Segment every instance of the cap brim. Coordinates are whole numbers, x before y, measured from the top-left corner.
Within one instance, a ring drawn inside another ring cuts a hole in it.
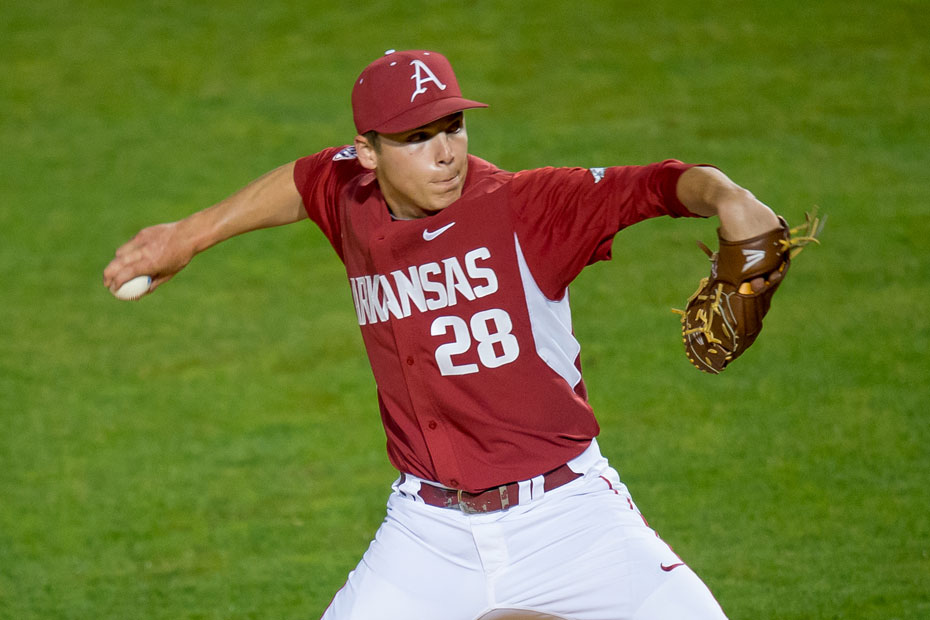
[[[458,97],[451,97],[444,99],[430,101],[420,106],[405,110],[402,114],[378,124],[378,126],[359,132],[363,133],[373,130],[383,134],[400,133],[421,127],[441,118],[467,109],[482,108],[488,108],[487,104]]]

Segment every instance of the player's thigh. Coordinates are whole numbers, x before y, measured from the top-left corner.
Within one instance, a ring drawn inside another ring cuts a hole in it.
[[[632,620],[677,620],[683,618],[699,620],[727,620],[724,612],[700,578],[689,567],[685,566],[674,571],[655,589],[650,597],[646,599],[633,615]]]
[[[634,504],[625,487],[612,485],[613,497],[607,496],[608,502],[600,508],[606,518],[603,536],[579,558],[581,563],[590,562],[604,569],[591,577],[593,587],[589,591],[591,598],[599,600],[606,617],[639,620],[677,620],[681,618],[696,620],[720,620],[726,618],[719,605],[705,584],[655,531],[650,528]]]
[[[454,519],[455,513],[417,504],[410,500],[392,496],[387,516],[359,564],[350,574],[344,587],[338,592],[324,615],[323,620],[431,620],[437,618],[471,620],[485,603],[485,584],[472,540],[466,528]]]
[[[715,600],[704,584],[656,534],[643,519],[623,485],[616,479],[585,480],[560,497],[527,514],[525,518],[537,521],[533,526],[518,524],[511,539],[511,556],[517,561],[500,580],[500,592],[506,592],[508,602],[517,607],[540,610],[580,620],[670,618],[675,615],[637,615],[663,609],[660,600],[669,596],[682,601],[695,612],[680,617],[718,619],[723,617]]]

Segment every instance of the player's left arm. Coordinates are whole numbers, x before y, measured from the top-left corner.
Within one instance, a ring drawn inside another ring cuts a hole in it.
[[[774,294],[786,275],[791,260],[808,243],[817,243],[824,221],[809,213],[804,225],[789,229],[787,223],[745,189],[732,182],[726,175],[714,168],[700,166],[687,169],[678,179],[676,190],[680,202],[694,214],[719,217],[718,248],[717,253],[700,244],[713,263],[710,276],[702,279],[697,289],[688,300],[685,309],[676,311],[681,317],[682,335],[686,353],[693,365],[702,371],[715,374],[721,372],[753,343],[760,332]]]
[[[760,201],[749,191],[733,182],[720,170],[706,166],[696,166],[685,171],[679,178],[676,188],[679,200],[694,214],[707,217],[717,216],[720,222],[720,235],[725,239],[735,241],[754,237],[780,227],[780,223],[774,211]]]

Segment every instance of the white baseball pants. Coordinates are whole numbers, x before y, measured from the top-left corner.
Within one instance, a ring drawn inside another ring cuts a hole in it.
[[[505,511],[477,514],[426,505],[415,495],[421,481],[409,475],[396,483],[387,505],[387,516],[366,553],[323,616],[323,620],[502,620],[506,619],[639,620],[723,619],[725,615],[701,579],[647,526],[615,470],[608,465],[595,443],[568,465],[584,477],[528,500],[521,485],[520,504]]]

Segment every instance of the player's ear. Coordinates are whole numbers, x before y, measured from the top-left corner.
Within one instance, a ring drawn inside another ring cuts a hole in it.
[[[362,135],[356,135],[354,141],[355,148],[358,162],[366,169],[373,170],[377,169],[378,159],[378,153],[376,145],[374,145],[369,137]]]

